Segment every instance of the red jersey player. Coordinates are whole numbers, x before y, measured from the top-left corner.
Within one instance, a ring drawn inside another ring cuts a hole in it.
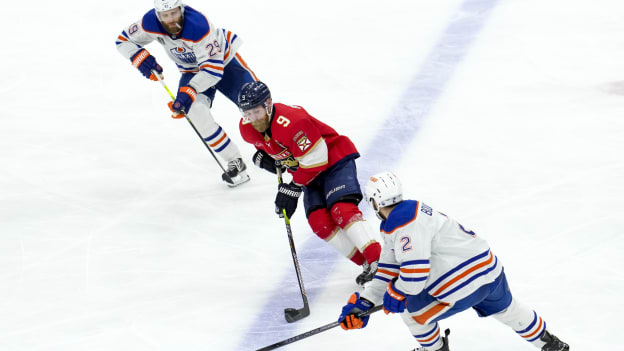
[[[302,107],[273,103],[268,87],[259,81],[244,84],[238,98],[238,104],[243,114],[240,124],[242,138],[256,147],[257,151],[253,157],[255,165],[273,173],[277,173],[277,168],[287,169],[292,175],[292,183],[280,183],[275,201],[276,211],[282,217],[284,209],[288,218],[295,212],[299,196],[304,192],[304,207],[308,222],[315,234],[326,241],[344,256],[363,268],[363,272],[356,278],[356,282],[361,285],[372,279],[376,271],[382,246],[376,241],[374,232],[365,222],[362,214],[357,206],[363,197],[358,183],[355,160],[359,155],[357,149],[348,137],[339,134],[332,128],[310,115]]]

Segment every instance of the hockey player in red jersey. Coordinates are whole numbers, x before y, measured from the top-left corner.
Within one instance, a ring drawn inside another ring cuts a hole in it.
[[[386,313],[398,313],[421,346],[415,351],[449,351],[448,329],[443,337],[438,322],[472,307],[481,317],[491,316],[511,328],[522,338],[543,351],[569,351],[569,346],[550,333],[545,321],[535,312],[512,296],[502,264],[492,252],[487,242],[451,218],[419,201],[403,200],[402,184],[393,173],[384,172],[371,177],[365,188],[366,199],[381,220],[380,230],[384,237],[384,245],[377,273],[362,293],[355,292],[344,307],[338,320],[344,330],[366,327],[369,317],[358,318],[355,313],[368,310],[376,304],[381,305]]]
[[[157,80],[153,73],[161,74],[163,70],[154,57],[144,47],[155,41],[163,46],[167,55],[176,65],[181,74],[179,85],[175,101],[168,103],[174,118],[183,118],[185,113],[196,127],[204,142],[222,159],[227,162],[227,169],[221,177],[231,187],[239,185],[249,180],[244,163],[237,147],[224,130],[214,119],[211,113],[211,109],[217,89],[236,105],[239,91],[243,84],[258,80],[237,51],[242,42],[237,35],[228,30],[215,27],[211,21],[200,12],[185,4],[180,0],[154,0],[154,7],[139,19],[121,32],[116,41],[117,50],[136,67],[142,75],[149,79]]]
[[[297,206],[298,199],[303,191],[305,212],[309,225],[317,236],[326,241],[339,252],[356,264],[363,266],[363,272],[356,278],[356,282],[361,285],[372,279],[377,269],[381,246],[375,239],[375,233],[367,224],[357,206],[363,197],[357,178],[355,160],[359,155],[357,149],[348,137],[339,134],[332,128],[310,115],[302,107],[273,103],[268,86],[258,81],[245,84],[238,97],[238,104],[243,114],[240,124],[240,131],[244,140],[254,145],[258,151],[253,156],[254,164],[272,173],[277,173],[277,167],[292,173],[292,182],[279,184],[275,201],[276,213],[282,216],[284,209],[287,217],[291,217]]]

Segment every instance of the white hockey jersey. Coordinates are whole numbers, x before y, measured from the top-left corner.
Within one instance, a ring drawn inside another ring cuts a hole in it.
[[[125,57],[129,59],[146,45],[156,40],[163,46],[168,55],[176,64],[181,73],[197,73],[189,83],[192,87],[201,92],[217,84],[223,75],[224,68],[235,56],[238,49],[242,42],[235,34],[224,29],[217,28],[202,14],[188,6],[184,6],[184,24],[181,33],[173,35],[168,33],[161,24],[154,9],[150,10],[138,21],[132,24],[118,36],[116,43],[118,51]]]
[[[381,231],[384,241],[378,270],[373,280],[366,287],[361,296],[375,303],[380,304],[388,284],[393,278],[398,278],[395,284],[396,288],[408,295],[418,295],[424,290],[438,301],[441,308],[448,309],[456,302],[476,291],[479,287],[492,282],[500,275],[503,269],[502,265],[491,251],[487,242],[452,219],[421,202],[409,200],[398,204],[390,214],[387,220],[381,223]]]

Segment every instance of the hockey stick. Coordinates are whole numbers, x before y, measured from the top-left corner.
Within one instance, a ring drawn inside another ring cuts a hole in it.
[[[224,172],[222,176],[226,182],[231,183],[229,184],[234,184],[231,178],[227,173],[227,172],[210,147],[206,142],[197,129],[186,113],[183,111],[182,113],[193,129],[197,135],[202,141],[202,142],[206,147],[219,166]],[[172,93],[167,86],[159,73],[152,69],[153,76],[154,75],[168,93],[171,99],[175,102],[175,97]]]
[[[296,251],[289,219],[284,208],[283,213],[292,256],[301,293],[304,305],[301,309],[287,308],[284,311],[284,315],[287,322],[290,323],[297,321],[309,316],[310,312],[307,296],[303,283],[302,277]],[[282,184],[282,171],[280,167],[277,167],[278,180],[278,184]]]
[[[328,330],[340,325],[340,322],[336,321],[336,322],[331,323],[292,337],[273,344],[257,350],[255,351],[264,351],[273,350],[292,343]],[[366,311],[362,311],[356,315],[357,318],[361,318],[367,316],[380,310],[383,308],[383,305],[378,305]]]

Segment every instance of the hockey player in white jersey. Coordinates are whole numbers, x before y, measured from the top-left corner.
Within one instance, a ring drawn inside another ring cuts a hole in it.
[[[438,322],[466,309],[472,308],[482,317],[490,316],[509,326],[522,338],[543,351],[569,351],[569,346],[550,333],[543,318],[515,298],[510,292],[502,264],[491,250],[487,242],[451,218],[419,201],[403,200],[402,187],[397,177],[393,173],[385,172],[371,177],[365,188],[366,199],[381,220],[380,230],[385,240],[376,275],[361,294],[354,293],[342,310],[339,320],[343,329],[358,329],[366,326],[369,316],[358,319],[354,313],[367,310],[381,303],[386,313],[399,313],[412,334],[421,347],[415,350],[449,351],[448,332],[442,337]]]
[[[125,57],[148,79],[156,80],[154,73],[161,74],[163,70],[154,57],[144,47],[155,40],[163,45],[170,59],[174,61],[182,75],[181,76],[175,101],[168,103],[174,118],[183,118],[185,112],[204,140],[227,164],[227,169],[222,178],[230,186],[235,186],[249,180],[244,163],[238,148],[219,124],[215,121],[210,111],[217,89],[236,105],[239,92],[243,84],[257,80],[256,76],[249,68],[237,51],[242,42],[235,34],[227,30],[215,27],[203,14],[184,4],[179,0],[154,0],[154,8],[121,32],[116,41],[118,51]]]

